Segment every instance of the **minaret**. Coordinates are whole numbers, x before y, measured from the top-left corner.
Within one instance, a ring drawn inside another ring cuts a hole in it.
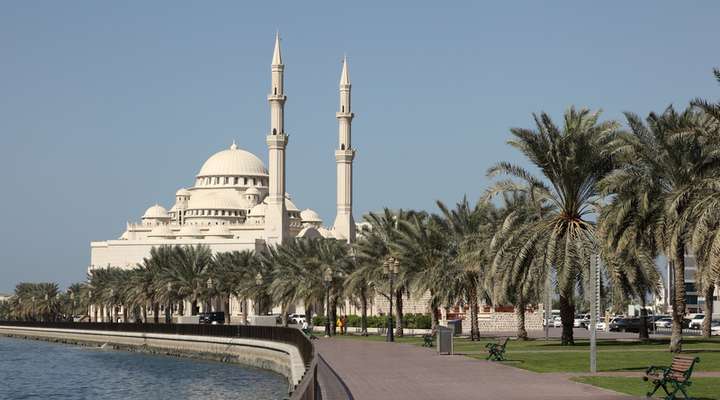
[[[269,154],[268,158],[269,170],[269,187],[267,199],[267,206],[265,216],[265,239],[268,244],[281,244],[288,235],[288,219],[285,204],[285,151],[288,141],[288,137],[284,130],[284,106],[286,99],[283,82],[284,65],[282,63],[279,34],[276,34],[275,43],[271,67],[272,85],[268,100],[270,104],[270,131],[266,138]]]
[[[355,154],[351,141],[351,125],[354,115],[351,110],[351,87],[348,70],[347,58],[343,58],[343,64],[339,87],[340,103],[340,110],[336,114],[339,125],[339,147],[335,152],[337,172],[337,211],[333,229],[337,236],[351,243],[355,241],[355,224],[352,213],[352,194],[353,162]]]

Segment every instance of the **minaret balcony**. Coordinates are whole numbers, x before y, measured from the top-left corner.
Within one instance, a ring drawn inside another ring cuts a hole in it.
[[[347,119],[351,119],[354,117],[354,113],[350,112],[337,112],[336,114],[336,118],[340,119],[342,118]]]
[[[355,154],[355,150],[353,149],[348,149],[344,150],[336,150],[335,153],[336,161],[339,162],[352,162],[354,158]]]
[[[281,102],[285,102],[287,98],[287,96],[283,95],[279,95],[271,94],[267,96],[269,102],[270,101],[274,101]]]
[[[272,133],[266,136],[266,142],[269,148],[283,148],[287,145],[288,141],[288,136],[284,133],[272,134]]]

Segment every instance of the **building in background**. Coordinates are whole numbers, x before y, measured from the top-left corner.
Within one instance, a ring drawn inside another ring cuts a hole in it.
[[[714,308],[716,314],[720,313],[720,288],[716,287],[713,299],[705,299],[702,295],[696,281],[697,267],[696,257],[692,254],[685,254],[685,291],[686,313],[702,313],[704,307],[705,301],[714,301]],[[664,285],[664,296],[667,300],[667,311],[672,312],[672,300],[674,296],[675,285],[674,276],[671,264],[668,260],[666,266],[666,270],[668,285]]]

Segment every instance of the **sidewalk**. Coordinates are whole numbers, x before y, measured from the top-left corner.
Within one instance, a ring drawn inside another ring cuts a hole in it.
[[[350,390],[355,400],[386,400],[489,399],[586,399],[609,400],[634,398],[602,389],[569,381],[563,375],[534,373],[496,363],[475,360],[461,356],[438,355],[431,350],[407,344],[345,339],[321,339],[316,342],[317,349],[330,366],[338,373]]]

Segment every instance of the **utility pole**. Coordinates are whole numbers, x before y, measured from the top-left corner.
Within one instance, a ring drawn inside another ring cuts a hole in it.
[[[590,343],[590,372],[594,374],[597,372],[597,342],[596,334],[597,320],[599,301],[599,275],[598,271],[599,263],[599,254],[591,255],[590,264],[590,285],[591,290],[590,297],[590,325],[589,329]]]
[[[552,286],[551,275],[550,271],[548,271],[545,284],[545,293],[546,297],[545,302],[545,325],[544,329],[545,335],[545,340],[548,341],[549,339],[549,332],[552,314]]]

